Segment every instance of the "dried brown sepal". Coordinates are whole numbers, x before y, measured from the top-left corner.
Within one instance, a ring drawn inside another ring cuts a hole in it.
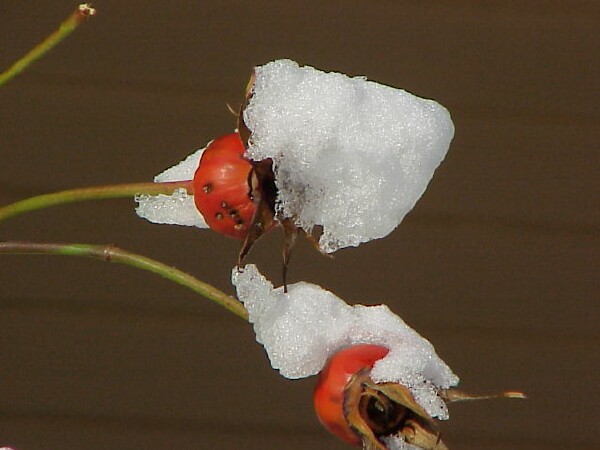
[[[425,423],[421,420],[414,418],[407,421],[405,426],[401,432],[406,442],[412,445],[429,450],[448,450],[448,448],[441,439],[441,438],[439,433],[433,433],[428,423]]]
[[[255,211],[251,221],[249,232],[246,237],[243,244],[238,257],[238,266],[242,265],[245,258],[256,241],[266,232],[273,228],[276,223],[274,207],[277,193],[271,159],[267,159],[259,162],[252,161],[253,168],[250,173],[249,180],[251,198],[255,206]],[[237,122],[238,132],[245,148],[248,148],[248,141],[251,134],[243,119],[243,112],[247,105],[251,96],[256,74],[253,72],[246,87],[244,94],[244,100],[237,114]],[[286,270],[284,261],[284,275]]]
[[[271,229],[275,225],[274,211],[274,207],[276,196],[276,190],[272,168],[272,159],[268,159],[258,162],[252,162],[253,167],[249,174],[250,195],[252,200],[255,205],[255,211],[251,221],[250,228],[240,251],[238,258],[238,265],[241,266],[245,257],[248,253],[253,245],[263,234]]]
[[[387,450],[381,441],[378,439],[361,414],[360,405],[363,393],[363,381],[368,379],[368,370],[365,369],[356,373],[351,379],[344,390],[344,402],[343,404],[344,416],[351,429],[359,435],[362,441],[364,450]]]
[[[401,405],[407,409],[409,413],[404,423],[399,432],[404,438],[406,442],[427,450],[447,450],[446,446],[440,438],[440,431],[438,425],[422,407],[416,401],[407,387],[398,383],[385,383],[377,384],[369,380],[366,384],[368,388],[378,391],[395,403]]]
[[[248,253],[253,245],[264,233],[272,228],[276,223],[282,226],[284,237],[282,251],[283,260],[282,275],[284,289],[287,293],[287,272],[292,252],[300,230],[290,218],[276,220],[274,208],[277,194],[274,175],[272,168],[272,160],[268,159],[263,161],[253,162],[253,169],[250,176],[251,195],[256,207],[255,213],[252,219],[251,228],[246,238],[239,254],[238,265],[242,264],[244,258]],[[238,132],[245,147],[247,148],[251,133],[244,121],[243,113],[249,102],[256,77],[254,71],[249,80],[244,93],[244,99],[238,114]]]
[[[409,409],[415,414],[430,422],[435,423],[429,415],[416,401],[407,387],[398,383],[384,383],[378,384],[368,379],[364,384],[371,389],[379,391],[395,402],[404,406]]]
[[[238,265],[242,264],[245,257],[255,242],[267,231],[277,224],[282,226],[284,238],[282,251],[283,257],[282,275],[284,289],[287,293],[287,273],[292,252],[296,242],[298,234],[302,233],[320,253],[329,257],[333,256],[324,252],[319,246],[317,237],[305,232],[296,225],[293,218],[275,218],[275,204],[277,193],[271,158],[263,161],[253,162],[253,170],[250,177],[251,195],[256,206],[256,210],[252,222],[250,231],[246,238],[239,254]],[[244,99],[237,115],[237,128],[244,147],[248,148],[251,133],[244,120],[244,111],[252,96],[256,75],[253,71],[244,92]]]
[[[243,143],[246,148],[248,147],[248,141],[250,137],[251,133],[244,121],[243,114],[244,111],[247,106],[252,95],[252,89],[253,89],[256,77],[255,72],[253,71],[244,92],[244,100],[240,108],[238,115],[238,121],[237,125],[239,134]]]
[[[359,435],[366,450],[386,450],[386,446],[380,441],[380,437],[398,434],[402,436],[407,443],[417,446],[425,450],[447,450],[446,446],[441,439],[439,430],[436,423],[429,415],[415,400],[408,388],[400,384],[394,383],[375,384],[369,377],[369,369],[358,372],[352,377],[344,392],[344,415],[351,428]]]
[[[472,401],[493,399],[506,398],[512,398],[525,399],[528,397],[524,393],[517,391],[509,391],[493,394],[472,394],[456,389],[446,389],[438,391],[438,395],[445,401],[449,403],[451,402]]]

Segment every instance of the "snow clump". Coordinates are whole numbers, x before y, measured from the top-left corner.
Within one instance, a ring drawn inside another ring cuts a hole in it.
[[[169,224],[189,226],[195,226],[201,228],[209,228],[204,219],[195,206],[193,196],[188,194],[183,188],[177,190],[171,195],[166,195],[162,194],[156,195],[138,195],[135,199],[138,204],[136,212],[139,216],[153,223],[162,224]],[[176,165],[162,172],[154,178],[154,182],[171,182],[192,180],[195,172],[198,167],[201,156],[205,148],[198,150]]]
[[[257,341],[264,346],[273,368],[279,370],[282,376],[293,379],[307,377],[319,373],[330,356],[344,347],[365,343],[385,346],[390,350],[386,357],[377,362],[372,369],[371,378],[377,382],[398,382],[409,388],[415,399],[431,416],[446,419],[448,414],[445,402],[437,395],[438,389],[446,389],[458,383],[458,378],[437,355],[433,346],[384,305],[377,306],[349,305],[332,293],[314,284],[300,282],[288,286],[288,294],[284,293],[282,287],[276,289],[258,270],[254,265],[246,265],[244,269],[233,268],[232,281],[236,287],[238,298],[243,302],[255,331]]]
[[[243,112],[243,119],[251,133],[247,156],[254,160],[272,159],[278,191],[277,210],[282,216],[295,218],[297,225],[309,232],[317,225],[324,227],[320,242],[321,249],[328,252],[386,236],[400,223],[424,192],[435,170],[444,158],[454,134],[454,127],[448,111],[435,101],[420,98],[405,91],[369,81],[362,77],[352,77],[339,73],[327,73],[308,66],[301,67],[292,60],[278,60],[256,68],[254,84],[249,102]]]
[[[276,207],[279,218],[292,217],[298,226],[309,232],[316,226],[322,226],[323,232],[319,242],[321,249],[328,253],[387,235],[400,223],[424,192],[435,170],[444,158],[454,134],[454,127],[448,111],[435,101],[419,98],[405,91],[368,81],[363,77],[351,77],[338,73],[327,73],[308,66],[301,67],[291,60],[278,60],[255,69],[255,80],[248,103],[243,112],[243,119],[251,134],[246,155],[254,161],[272,158],[278,192]],[[195,208],[192,196],[181,189],[172,195],[141,195],[136,198],[138,215],[154,223],[175,224],[208,228],[203,218]],[[185,160],[157,176],[155,182],[192,180],[203,150],[199,150]]]

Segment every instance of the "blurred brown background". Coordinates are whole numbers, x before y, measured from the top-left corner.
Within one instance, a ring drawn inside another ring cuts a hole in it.
[[[0,89],[0,200],[3,204],[29,196],[72,187],[148,180],[212,138],[230,131],[235,123],[225,104],[238,105],[252,66],[285,56],[321,69],[360,75],[440,101],[452,112],[457,134],[447,157],[417,207],[390,237],[338,253],[333,261],[322,257],[303,241],[295,253],[289,278],[320,283],[352,303],[385,303],[434,343],[439,353],[462,378],[461,388],[482,392],[521,388],[531,396],[529,401],[494,401],[453,406],[443,436],[452,449],[600,449],[598,377],[598,252],[600,248],[599,153],[600,6],[596,1],[492,1],[476,7],[474,2],[414,2],[390,0],[121,2],[95,1],[98,15],[19,78]],[[272,370],[249,325],[209,302],[148,273],[96,261],[45,256],[1,256],[0,265],[0,443],[22,450],[171,449],[346,449],[320,427],[312,412],[311,391],[314,380],[287,381]],[[0,239],[110,243],[166,261],[232,293],[228,278],[240,244],[205,231],[153,225],[136,218],[131,201],[121,200],[62,207],[21,216],[0,226]],[[0,3],[0,67],[6,67],[45,36],[76,6],[70,0]],[[274,232],[252,252],[250,260],[278,282],[280,235]]]

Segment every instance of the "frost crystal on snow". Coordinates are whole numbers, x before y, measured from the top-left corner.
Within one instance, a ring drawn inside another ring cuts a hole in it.
[[[332,354],[343,348],[354,344],[365,343],[381,345],[391,350],[386,357],[376,363],[371,372],[372,379],[377,382],[389,381],[402,383],[410,389],[415,399],[432,417],[447,418],[446,404],[437,396],[437,391],[458,384],[458,378],[436,354],[433,346],[384,305],[377,306],[349,305],[332,293],[316,285],[303,282],[289,285],[287,294],[280,288],[274,289],[273,285],[252,265],[248,265],[242,270],[234,269],[231,277],[239,298],[249,312],[249,319],[255,330],[257,341],[263,345],[274,368],[287,378],[301,378],[317,374]]]
[[[444,158],[454,134],[454,127],[448,111],[435,101],[419,98],[405,91],[368,81],[363,77],[351,78],[341,73],[326,73],[307,66],[301,67],[291,60],[278,60],[256,68],[256,78],[250,101],[244,111],[244,120],[251,133],[247,155],[254,160],[272,158],[279,192],[277,209],[285,217],[294,217],[302,228],[309,232],[315,225],[322,225],[324,232],[320,241],[321,248],[328,252],[386,236],[399,224],[423,193],[436,168]]]
[[[209,228],[202,216],[195,207],[193,196],[187,194],[186,189],[179,189],[171,195],[139,195],[135,199],[138,204],[136,212],[139,216],[146,219],[151,222],[161,224],[170,224],[190,226],[195,226],[201,228]],[[199,164],[200,159],[204,149],[200,149],[176,165],[162,172],[154,178],[155,182],[185,181],[193,179],[196,170]]]

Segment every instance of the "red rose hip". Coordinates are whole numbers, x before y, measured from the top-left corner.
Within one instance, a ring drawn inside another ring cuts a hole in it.
[[[238,133],[232,133],[218,138],[211,142],[203,153],[200,162],[193,179],[195,205],[203,216],[208,226],[213,230],[232,238],[245,239],[249,231],[256,207],[252,199],[251,192],[250,177],[252,170],[252,165],[244,156],[245,149]]]
[[[344,406],[345,390],[353,375],[364,369],[371,369],[376,362],[386,356],[389,350],[382,346],[367,344],[360,344],[341,350],[331,357],[324,368],[320,373],[313,395],[313,400],[316,413],[320,421],[326,429],[347,443],[357,446],[361,445],[361,437],[351,429],[344,413]]]

